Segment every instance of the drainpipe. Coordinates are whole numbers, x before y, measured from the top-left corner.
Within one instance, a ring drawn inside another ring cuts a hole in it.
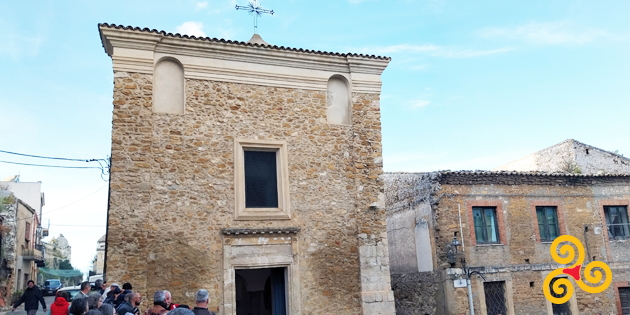
[[[472,315],[474,315],[474,308],[472,292],[471,285],[470,277],[467,274],[467,283],[468,297],[470,313]]]

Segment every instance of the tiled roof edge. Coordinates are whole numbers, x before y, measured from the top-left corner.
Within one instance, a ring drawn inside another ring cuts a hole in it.
[[[299,48],[295,48],[273,45],[266,45],[250,43],[241,41],[237,41],[206,37],[199,37],[186,35],[182,35],[178,33],[167,33],[163,30],[159,31],[155,29],[144,28],[136,27],[105,23],[99,23],[98,25],[100,34],[102,27],[138,31],[159,34],[166,36],[177,38],[183,38],[204,41],[208,41],[220,43],[234,44],[237,45],[259,47],[277,50],[298,52],[323,55],[332,56],[348,57],[346,56],[370,59],[386,60],[390,61],[391,57],[359,54],[353,53],[344,53],[320,51]]]

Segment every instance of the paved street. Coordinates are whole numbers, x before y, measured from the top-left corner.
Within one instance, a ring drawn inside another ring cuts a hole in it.
[[[12,311],[6,312],[0,312],[0,315],[26,315],[26,311],[24,309],[24,303],[17,308],[15,312],[10,312]],[[46,296],[44,297],[47,307],[50,307],[51,303],[54,302],[54,296]],[[39,309],[38,310],[37,315],[44,315],[44,313],[41,307],[41,304],[37,304],[39,305]]]

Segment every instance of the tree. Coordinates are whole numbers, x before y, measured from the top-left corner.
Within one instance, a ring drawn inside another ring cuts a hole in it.
[[[72,270],[74,269],[71,264],[69,260],[67,259],[60,261],[59,265],[59,269],[62,270]]]

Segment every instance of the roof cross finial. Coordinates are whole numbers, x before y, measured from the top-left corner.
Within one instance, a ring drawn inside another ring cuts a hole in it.
[[[251,0],[248,5],[244,6],[242,6],[236,5],[236,10],[244,10],[250,13],[250,15],[253,15],[254,19],[254,34],[257,34],[257,18],[263,14],[263,13],[267,13],[272,15],[274,14],[274,10],[268,10],[261,7],[257,0]]]

